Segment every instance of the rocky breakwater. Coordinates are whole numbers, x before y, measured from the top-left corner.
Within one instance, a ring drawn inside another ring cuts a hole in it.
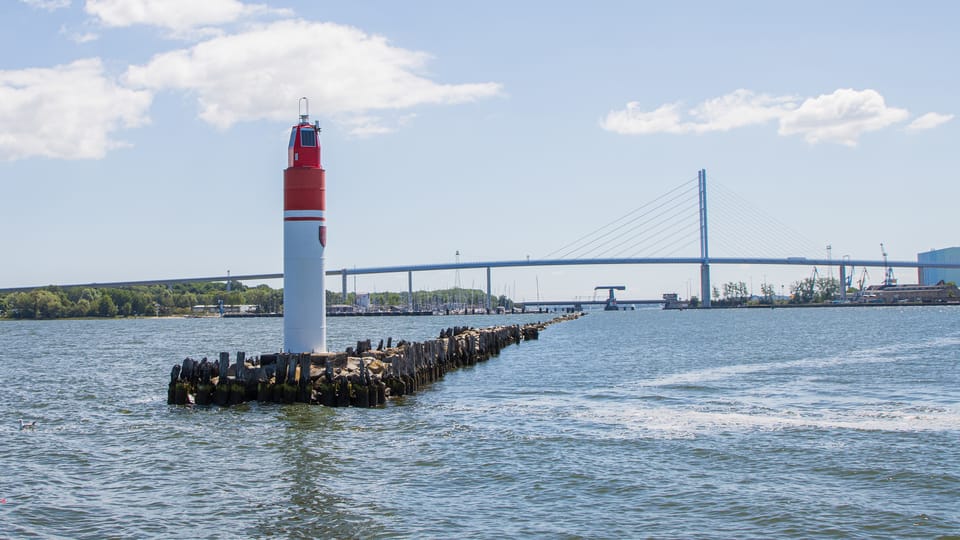
[[[220,353],[219,359],[198,361],[188,357],[171,369],[167,403],[177,405],[231,405],[251,401],[286,403],[298,402],[337,406],[374,407],[384,405],[389,398],[415,393],[422,387],[442,378],[447,371],[484,361],[498,354],[504,347],[526,340],[536,340],[543,329],[552,324],[578,318],[583,314],[577,313],[555,318],[549,321],[522,325],[498,326],[481,329],[455,327],[442,330],[437,339],[420,342],[400,341],[394,346],[391,339],[381,340],[375,350],[370,340],[362,341],[342,352],[315,354],[265,354],[248,360],[244,352],[238,352],[231,363],[230,353]]]

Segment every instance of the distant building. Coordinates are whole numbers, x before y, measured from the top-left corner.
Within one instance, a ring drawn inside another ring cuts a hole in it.
[[[239,305],[223,304],[223,313],[256,313],[258,305]],[[192,313],[197,314],[216,314],[220,313],[220,305],[216,304],[212,305],[194,305],[191,309]]]
[[[934,285],[942,281],[947,283],[951,282],[960,284],[960,269],[932,268],[925,268],[921,266],[918,269],[918,281],[920,285]],[[951,247],[943,249],[930,251],[922,253],[918,253],[917,258],[919,264],[927,263],[960,264],[960,247]]]
[[[689,301],[683,301],[679,299],[677,293],[666,293],[662,295],[664,303],[663,309],[669,310],[676,309],[685,309],[689,307]]]
[[[953,303],[960,302],[960,290],[953,284],[947,285],[942,281],[934,285],[904,284],[894,285],[871,285],[864,290],[861,301],[871,303],[875,302],[884,303],[909,302],[938,303]]]

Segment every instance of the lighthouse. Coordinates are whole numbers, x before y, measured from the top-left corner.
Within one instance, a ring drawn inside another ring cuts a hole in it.
[[[326,352],[326,315],[324,277],[324,252],[326,241],[325,202],[325,172],[321,165],[320,129],[318,123],[310,124],[307,98],[301,98],[299,122],[292,127],[288,147],[288,166],[284,171],[284,352],[297,353]]]

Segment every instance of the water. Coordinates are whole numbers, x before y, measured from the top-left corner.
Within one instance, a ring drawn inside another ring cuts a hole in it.
[[[219,350],[276,351],[280,344],[280,319],[0,322],[0,466],[0,537],[27,538],[289,538],[502,538],[751,537],[932,538],[960,533],[960,308],[906,308],[601,312],[547,328],[538,341],[513,346],[484,364],[450,373],[427,389],[374,410],[250,404],[229,408],[177,408],[165,404],[170,367],[185,356],[214,356]],[[535,320],[530,316],[508,317],[331,318],[330,348],[341,349],[365,338],[424,339],[455,323],[476,326]],[[18,418],[39,421],[37,430],[19,431]]]

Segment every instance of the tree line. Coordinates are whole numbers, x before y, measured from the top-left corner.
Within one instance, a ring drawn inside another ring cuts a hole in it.
[[[414,310],[433,310],[474,308],[481,308],[486,306],[487,295],[484,291],[477,289],[452,288],[439,290],[426,291],[422,290],[413,292],[412,302],[408,302],[409,292],[386,292],[366,293],[359,295],[353,292],[348,292],[347,297],[342,299],[342,293],[327,291],[326,298],[328,306],[336,304],[359,305],[362,296],[366,296],[370,306],[376,308],[384,308],[392,306],[405,307],[412,304]],[[508,310],[513,307],[514,302],[504,295],[498,296],[490,295],[491,305],[495,307],[503,307]]]
[[[246,305],[253,306],[253,311],[261,313],[282,313],[283,289],[274,289],[266,285],[248,287],[237,281],[225,282],[204,282],[110,288],[78,287],[64,288],[53,286],[22,292],[0,294],[0,317],[16,319],[98,318],[187,315],[193,313],[194,306]],[[416,309],[446,309],[475,306],[485,306],[486,294],[480,290],[455,288],[435,291],[414,291],[413,304]],[[371,308],[385,308],[392,306],[407,307],[407,292],[370,292],[368,298]],[[326,291],[327,305],[345,304],[355,305],[359,299],[357,294],[349,292],[345,300],[339,292]],[[504,296],[490,298],[494,306],[512,307],[513,302]]]
[[[4,318],[27,319],[48,319],[77,317],[158,316],[183,315],[191,313],[193,307],[198,305],[239,304],[252,304],[266,312],[279,310],[282,303],[282,290],[275,290],[266,285],[251,288],[233,280],[229,285],[225,282],[206,282],[109,288],[78,287],[64,288],[54,286],[23,292],[8,293],[0,296],[0,313]]]
[[[0,317],[18,319],[54,319],[59,318],[163,316],[192,314],[194,306],[251,305],[256,313],[282,313],[283,290],[263,285],[249,287],[236,280],[229,282],[204,282],[110,288],[79,287],[63,288],[55,286],[0,295]],[[411,303],[406,292],[347,293],[346,299],[340,292],[326,291],[327,306],[338,304],[357,305],[363,300],[372,309],[404,308],[412,304],[414,310],[432,310],[482,308],[486,306],[487,293],[478,289],[451,288],[431,291],[414,291]],[[732,305],[790,303],[823,303],[839,298],[840,281],[832,277],[814,276],[791,283],[789,298],[778,297],[775,286],[766,282],[760,285],[760,295],[752,295],[745,282],[729,282],[712,289],[713,303],[719,306]],[[513,301],[502,295],[491,297],[491,306],[513,308]]]
[[[763,282],[760,287],[760,295],[755,295],[750,292],[745,282],[728,282],[722,285],[722,290],[715,285],[712,289],[712,303],[719,306],[727,306],[746,305],[751,303],[771,305],[778,303],[803,304],[814,303],[825,303],[838,299],[841,291],[839,280],[833,277],[821,276],[813,276],[796,281],[791,284],[788,297],[778,296],[775,285]],[[858,289],[850,287],[847,292],[852,293]]]

